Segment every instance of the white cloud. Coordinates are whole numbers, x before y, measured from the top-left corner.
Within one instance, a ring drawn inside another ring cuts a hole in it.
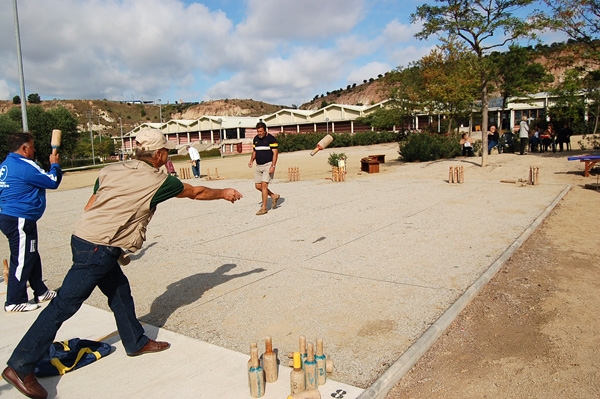
[[[279,104],[288,105],[302,103],[315,96],[314,89],[315,85],[324,84],[338,78],[337,72],[343,61],[336,57],[336,53],[326,49],[300,47],[295,49],[288,58],[275,57],[259,59],[250,67],[239,72],[227,81],[221,81],[210,89],[207,93],[209,98],[250,98]]]
[[[8,99],[11,97],[15,97],[13,96],[17,94],[12,94],[14,93],[10,88],[8,83],[4,80],[0,80],[0,99]]]
[[[19,11],[26,90],[40,94],[43,98],[103,98],[118,100],[162,98],[163,103],[177,100],[196,101],[220,98],[248,98],[286,105],[303,103],[318,95],[368,79],[427,53],[432,44],[428,41],[419,46],[412,36],[420,27],[400,21],[416,7],[392,0],[206,0],[201,2],[192,0],[31,0],[19,2]],[[0,13],[0,75],[10,90],[18,86],[12,11]],[[5,89],[0,95],[12,97]]]
[[[400,23],[396,18],[386,25],[383,32],[383,36],[385,40],[390,41],[394,43],[399,43],[411,41],[414,41],[414,35],[419,32],[422,28],[422,24],[404,24]]]
[[[210,56],[218,56],[218,47],[213,43],[225,41],[232,24],[221,11],[213,13],[198,3],[186,8],[178,1],[164,1],[154,0],[123,2],[111,0],[84,2],[73,0],[50,0],[42,2],[22,2],[19,8],[19,14],[24,67],[28,91],[46,93],[65,98],[82,97],[130,98],[131,94],[137,97],[148,96],[187,79],[196,68],[209,70],[216,67],[208,61]]]
[[[356,83],[358,84],[362,84],[364,80],[368,80],[372,78],[377,78],[379,74],[383,75],[395,67],[390,67],[390,65],[386,63],[377,62],[373,62],[368,64],[354,70],[352,72],[348,77],[347,82],[350,84]]]
[[[283,40],[298,40],[303,41],[325,39],[344,33],[348,33],[362,19],[365,0],[268,0],[248,0],[248,19],[239,28],[240,34],[252,37],[262,37],[266,36]]]

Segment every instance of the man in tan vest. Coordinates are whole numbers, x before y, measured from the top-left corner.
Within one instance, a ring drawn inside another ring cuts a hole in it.
[[[140,249],[145,239],[146,228],[159,203],[174,197],[201,200],[223,199],[233,203],[243,197],[239,192],[231,188],[215,189],[183,183],[175,177],[159,171],[168,158],[169,149],[174,149],[174,143],[170,142],[157,129],[142,129],[136,136],[137,145],[135,159],[127,162],[106,166],[101,170],[92,195],[85,207],[83,215],[76,224],[71,240],[73,265],[66,275],[58,294],[41,313],[17,346],[1,376],[27,397],[45,399],[48,393],[35,377],[34,370],[36,365],[48,351],[61,324],[75,314],[97,286],[106,296],[116,321],[118,331],[124,347],[129,356],[162,351],[170,347],[169,342],[158,342],[147,337],[141,324],[137,319],[129,283],[118,262],[124,249],[134,252]]]

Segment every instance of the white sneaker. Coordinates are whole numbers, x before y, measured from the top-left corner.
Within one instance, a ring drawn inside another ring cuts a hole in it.
[[[5,313],[6,312],[25,312],[35,310],[41,307],[37,304],[33,304],[26,302],[28,303],[14,304],[4,306]]]
[[[38,303],[48,301],[56,297],[57,295],[56,291],[51,290],[47,290],[42,296],[39,296],[38,295],[37,300]]]

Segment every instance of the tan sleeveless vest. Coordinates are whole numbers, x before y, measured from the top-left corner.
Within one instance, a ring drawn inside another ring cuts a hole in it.
[[[99,173],[99,186],[94,204],[81,217],[75,225],[74,235],[85,240],[96,244],[119,247],[134,252],[141,248],[146,238],[146,229],[155,209],[150,208],[151,200],[167,178],[167,175],[142,161],[135,160],[127,162],[115,164],[104,167]]]

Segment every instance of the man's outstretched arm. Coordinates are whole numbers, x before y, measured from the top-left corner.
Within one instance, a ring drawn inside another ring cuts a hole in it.
[[[223,199],[232,202],[232,203],[242,198],[244,196],[233,188],[215,189],[203,186],[193,186],[183,182],[184,189],[175,197],[180,198],[187,198],[195,200],[210,200]]]

